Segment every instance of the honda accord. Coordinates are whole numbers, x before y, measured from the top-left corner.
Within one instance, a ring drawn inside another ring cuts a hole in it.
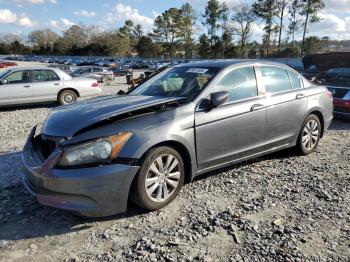
[[[83,216],[105,216],[125,212],[130,201],[147,210],[158,210],[170,203],[178,194],[183,184],[206,172],[276,151],[293,147],[301,154],[306,155],[314,151],[331,122],[333,109],[332,95],[324,86],[315,86],[291,68],[283,64],[253,60],[216,60],[189,63],[169,68],[141,84],[128,95],[100,97],[56,108],[51,111],[40,132],[34,127],[24,148],[22,157],[25,173],[23,180],[25,186],[38,200],[43,205],[69,210]]]

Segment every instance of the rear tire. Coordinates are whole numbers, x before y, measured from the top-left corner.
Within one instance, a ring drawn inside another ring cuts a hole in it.
[[[58,102],[60,105],[64,105],[72,103],[77,101],[77,95],[74,91],[70,90],[65,90],[61,92],[60,93],[58,97]]]
[[[319,119],[316,115],[312,114],[310,114],[305,120],[300,131],[297,143],[296,148],[299,154],[303,155],[307,155],[315,151],[317,147],[320,140],[322,129],[321,124]]]
[[[170,147],[163,146],[157,148],[151,149],[144,158],[140,169],[133,183],[130,196],[133,203],[142,208],[149,210],[157,210],[169,204],[178,194],[184,182],[185,170],[183,160],[180,154],[174,149]]]
[[[107,76],[102,76],[101,81],[103,83],[107,83],[109,79],[108,78]]]

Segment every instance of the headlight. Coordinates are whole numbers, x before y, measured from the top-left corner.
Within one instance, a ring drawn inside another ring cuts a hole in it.
[[[75,166],[100,163],[111,160],[115,158],[119,153],[127,141],[129,140],[133,133],[131,132],[125,132],[114,136],[99,139],[92,142],[87,143],[71,147],[64,150],[60,159],[58,162],[58,166],[63,167]]]

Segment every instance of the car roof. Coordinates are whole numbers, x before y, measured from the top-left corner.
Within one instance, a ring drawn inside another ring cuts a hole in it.
[[[215,60],[210,60],[194,61],[182,64],[176,65],[176,67],[210,67],[223,68],[221,69],[235,65],[252,65],[256,64],[271,65],[286,67],[288,67],[286,65],[281,63],[269,61],[268,60],[250,59],[219,59]]]
[[[35,67],[37,66],[33,66],[29,67],[20,67],[6,68],[10,71],[25,70],[60,70],[59,68],[55,67],[49,67],[41,66]]]

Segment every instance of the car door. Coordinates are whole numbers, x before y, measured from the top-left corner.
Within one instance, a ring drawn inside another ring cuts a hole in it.
[[[0,104],[4,105],[9,104],[30,102],[32,98],[32,91],[31,74],[30,70],[17,70],[10,73],[2,79],[7,83],[5,83],[0,85]]]
[[[296,137],[299,133],[301,125],[304,120],[307,103],[307,91],[302,87],[302,82],[298,74],[282,67],[274,66],[261,66],[259,68],[265,88],[267,99],[266,101],[267,105],[266,139],[266,150],[268,150],[289,145]]]
[[[266,111],[265,98],[261,95],[259,86],[256,80],[255,68],[251,66],[233,69],[227,73],[213,85],[211,92],[225,91],[229,92],[229,98],[227,102],[221,106],[210,110],[202,109],[200,104],[195,113],[195,128],[198,166],[200,170],[206,169],[246,157],[262,151],[264,147],[265,128],[266,120]]]
[[[39,70],[34,70],[33,73],[33,100],[38,101],[53,101],[57,100],[57,96],[60,89],[63,84],[59,77],[53,70],[47,69],[41,69]]]

